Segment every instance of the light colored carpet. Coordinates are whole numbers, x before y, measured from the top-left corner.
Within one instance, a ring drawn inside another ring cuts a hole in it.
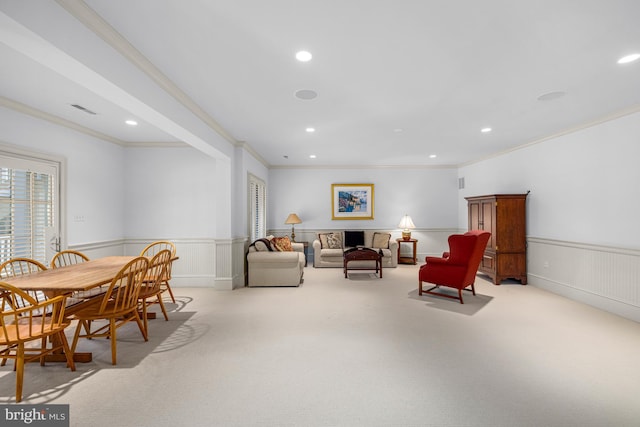
[[[111,366],[108,340],[82,340],[77,351],[94,351],[94,360],[71,372],[61,364],[28,364],[25,374],[25,403],[70,403],[71,426],[444,426],[530,427],[640,426],[640,324],[598,310],[517,282],[495,286],[479,277],[476,297],[466,293],[464,306],[453,300],[417,296],[417,266],[401,266],[385,270],[383,280],[367,272],[357,272],[344,279],[341,269],[305,269],[305,283],[298,288],[246,288],[223,292],[208,289],[174,288],[179,304],[168,304],[170,321],[150,320],[150,342],[144,343],[134,323],[121,329],[118,339],[118,366]],[[9,366],[0,370],[0,402],[12,402],[15,377]]]

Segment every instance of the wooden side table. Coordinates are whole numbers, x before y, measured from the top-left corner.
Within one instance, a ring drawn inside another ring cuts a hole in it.
[[[304,247],[303,252],[304,250],[305,260],[305,267],[307,266],[308,260],[308,252],[309,242],[307,241],[302,241],[294,243],[302,243]]]
[[[406,240],[402,238],[395,239],[398,243],[398,263],[401,264],[413,264],[413,265],[417,264],[417,245],[418,239],[412,239]],[[401,251],[402,243],[408,243],[412,244],[412,257],[400,257]]]

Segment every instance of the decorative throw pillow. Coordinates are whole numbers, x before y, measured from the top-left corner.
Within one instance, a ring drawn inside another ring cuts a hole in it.
[[[342,234],[340,233],[331,233],[327,235],[327,240],[328,248],[331,249],[342,249],[343,246],[342,241]]]
[[[373,248],[384,249],[388,249],[389,247],[389,242],[391,235],[388,233],[383,233],[375,232],[373,236],[373,241],[372,246]]]
[[[271,246],[271,244],[269,240],[265,238],[263,238],[256,240],[253,244],[254,248],[255,247],[256,251],[271,251],[273,250]]]
[[[318,236],[319,239],[321,244],[321,248],[328,248],[328,243],[327,238],[328,234],[332,234],[330,233],[319,233]]]
[[[288,236],[283,236],[285,237],[275,237],[271,240],[271,244],[273,248],[277,251],[282,251],[282,252],[286,251],[290,252],[293,251],[292,245],[290,240]]]

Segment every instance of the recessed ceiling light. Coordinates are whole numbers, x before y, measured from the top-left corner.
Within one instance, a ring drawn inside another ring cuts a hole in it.
[[[432,159],[437,157],[437,155],[436,154],[433,154],[429,155],[429,159],[430,157]]]
[[[621,58],[616,62],[619,64],[624,64],[636,61],[636,60],[640,59],[640,55],[639,53],[635,53],[633,54],[627,55]]]
[[[314,159],[316,158],[316,155],[312,154],[309,156],[309,158]]]
[[[312,127],[308,127],[304,130],[308,133],[312,133],[315,132],[315,128]]]
[[[480,130],[482,131],[480,132],[484,133],[488,133],[492,131],[492,128],[488,127],[486,127]]]
[[[311,60],[312,59],[312,55],[310,52],[306,51],[300,51],[296,53],[296,59],[301,62],[307,62]]]
[[[313,91],[314,90],[302,89],[304,90],[299,90],[295,92],[295,96],[300,99],[305,100],[310,100],[315,98],[318,96],[317,92]]]
[[[138,124],[138,122],[134,120],[127,120],[124,122],[128,125],[133,126],[137,126]]]

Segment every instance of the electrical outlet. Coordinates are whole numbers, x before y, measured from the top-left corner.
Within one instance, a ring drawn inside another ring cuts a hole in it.
[[[545,268],[549,268],[549,261],[544,261],[543,266]]]
[[[76,222],[85,222],[85,217],[82,215],[76,215],[73,217],[73,221]]]

